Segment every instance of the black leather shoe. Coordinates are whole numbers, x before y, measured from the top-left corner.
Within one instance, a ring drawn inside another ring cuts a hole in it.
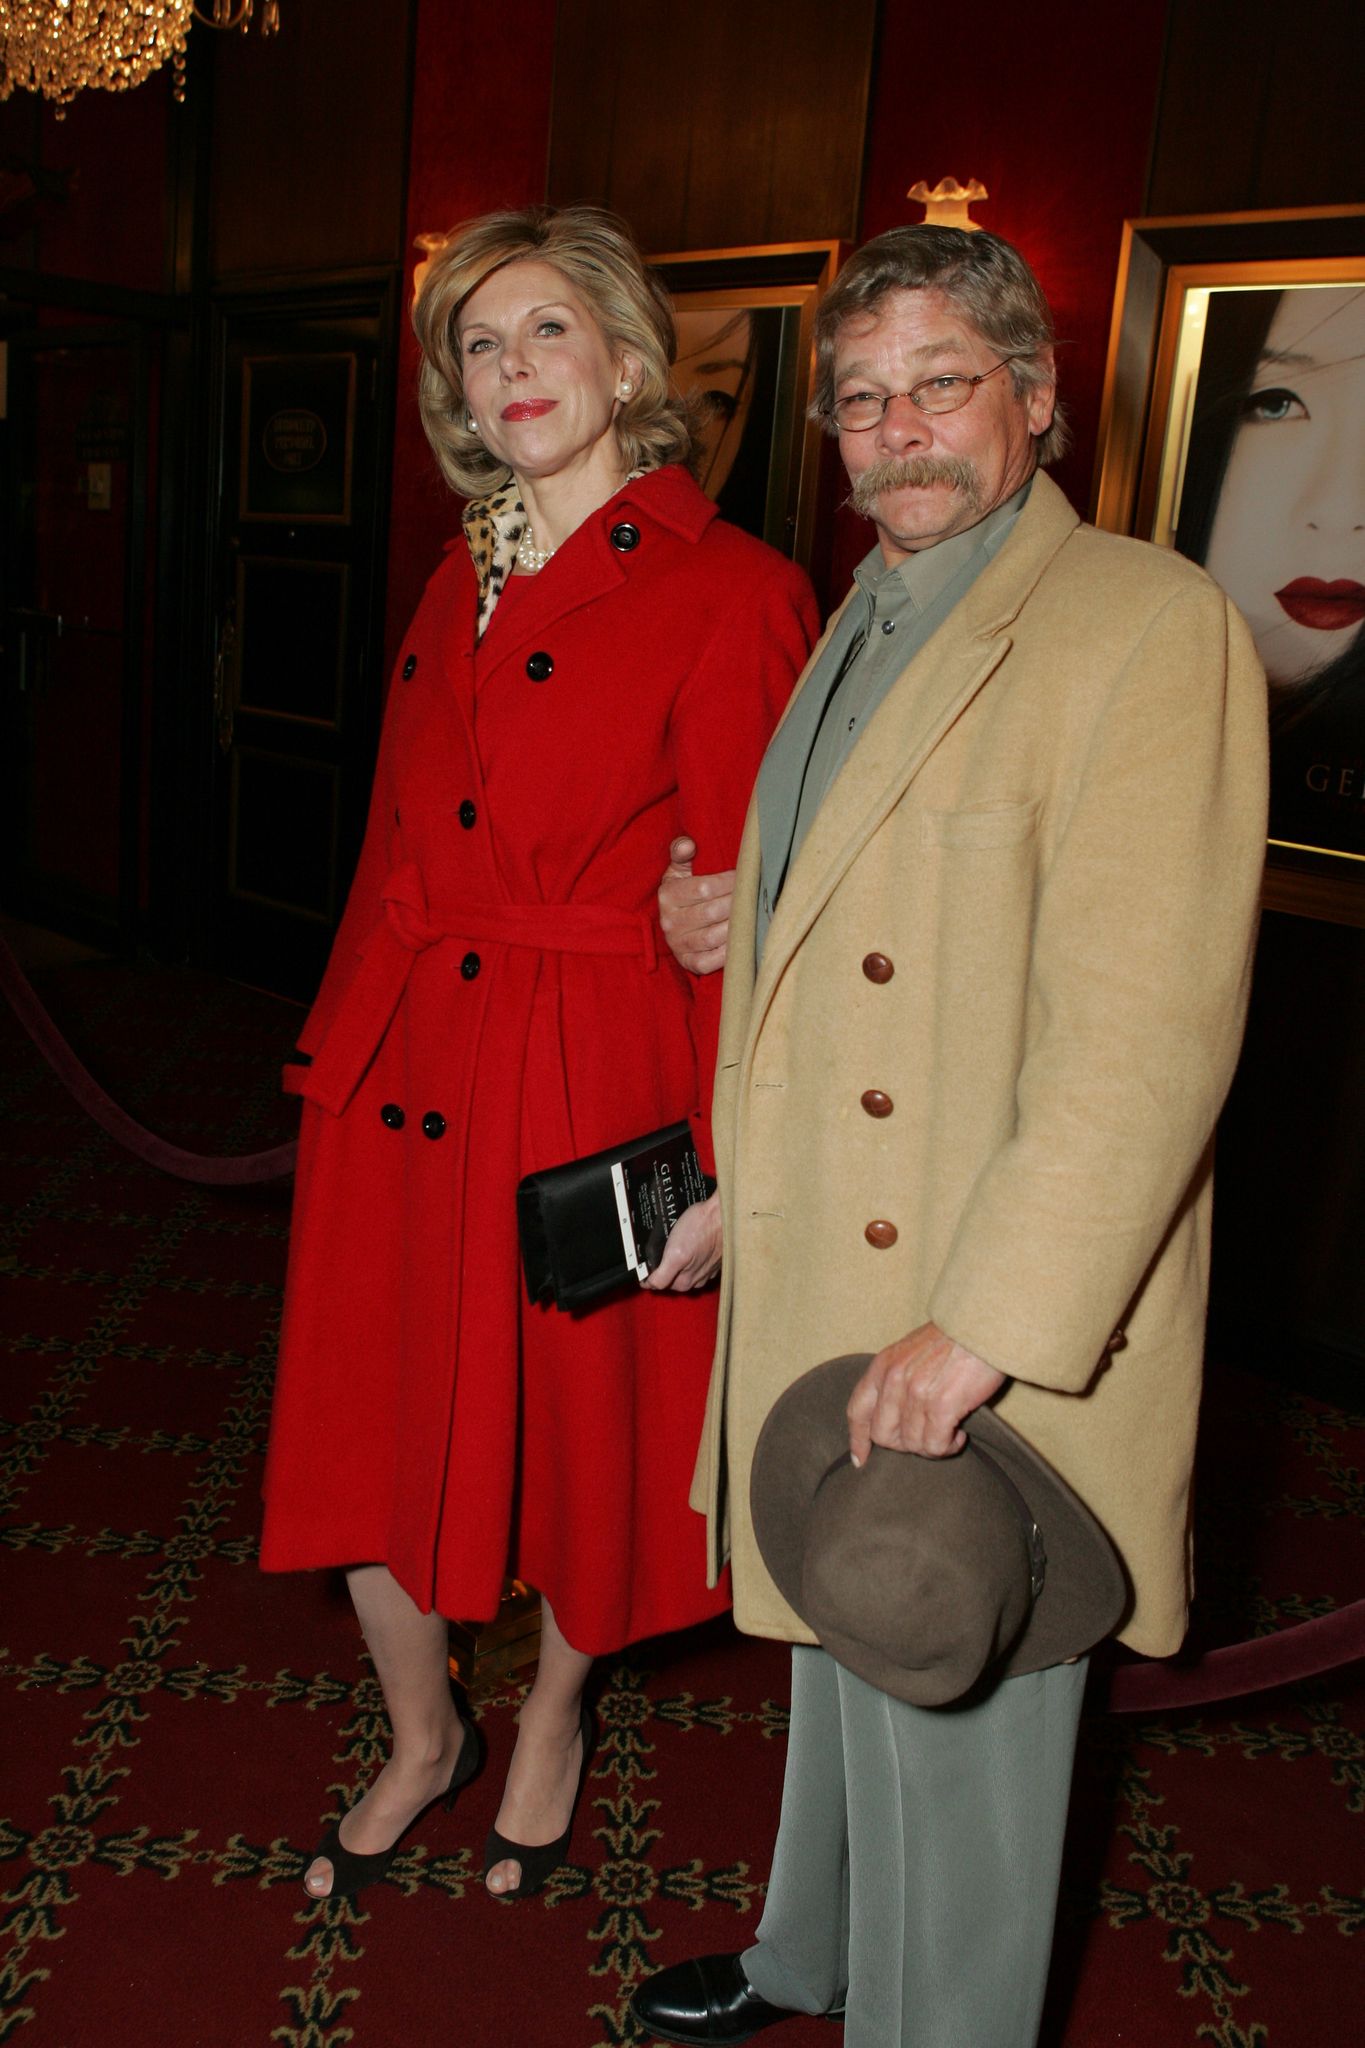
[[[648,2035],[689,2048],[709,2048],[709,2044],[737,2044],[782,2021],[799,2016],[793,2010],[772,2005],[751,1988],[736,1952],[693,1959],[662,1971],[637,1988],[630,2001],[632,2014]]]

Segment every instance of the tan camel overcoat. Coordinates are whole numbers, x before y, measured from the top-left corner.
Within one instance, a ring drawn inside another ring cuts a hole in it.
[[[1244,624],[1209,578],[1178,556],[1081,525],[1057,488],[1040,474],[1011,538],[887,695],[839,774],[791,867],[754,977],[757,815],[749,808],[730,933],[713,1124],[727,1235],[717,1354],[692,1503],[709,1516],[711,1569],[731,1556],[737,1623],[752,1634],[813,1641],[763,1569],[749,1517],[749,1474],[757,1433],[779,1393],[825,1356],[878,1348],[929,1319],[1011,1378],[998,1408],[1072,1484],[1109,1530],[1133,1589],[1121,1638],[1148,1655],[1174,1652],[1187,1623],[1189,1506],[1207,1287],[1213,1127],[1233,1071],[1244,1019],[1264,846],[1267,768],[1264,680]],[[867,1113],[865,1091],[890,1096],[890,1114]],[[869,1241],[868,1223],[893,1224],[894,1243]],[[799,686],[787,717],[811,716]]]

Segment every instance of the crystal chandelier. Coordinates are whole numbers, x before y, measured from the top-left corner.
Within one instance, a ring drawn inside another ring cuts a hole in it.
[[[186,46],[191,23],[196,19],[215,29],[248,31],[255,12],[254,0],[207,0],[207,11],[195,0],[0,0],[0,102],[8,98],[16,87],[36,92],[55,103],[58,120],[80,90],[124,91],[139,84],[169,61],[173,68],[173,97],[183,101]],[[260,26],[263,36],[278,32],[279,0],[262,0]]]

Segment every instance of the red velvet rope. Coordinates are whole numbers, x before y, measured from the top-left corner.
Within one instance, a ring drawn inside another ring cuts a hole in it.
[[[206,1185],[234,1186],[280,1179],[293,1172],[297,1147],[293,1142],[251,1154],[232,1156],[198,1154],[175,1145],[149,1131],[112,1101],[77,1057],[34,992],[5,939],[0,934],[0,989],[25,1031],[75,1100],[114,1140],[149,1165],[178,1178]]]
[[[1159,1661],[1119,1665],[1112,1672],[1103,1707],[1113,1713],[1156,1713],[1222,1701],[1288,1684],[1330,1671],[1365,1656],[1365,1602],[1364,1598],[1332,1612],[1266,1636],[1214,1649],[1188,1665]]]
[[[1188,1665],[1159,1661],[1120,1665],[1112,1670],[1103,1707],[1111,1713],[1155,1713],[1223,1701],[1318,1675],[1365,1656],[1365,1599],[1271,1635],[1212,1650]],[[297,1147],[291,1143],[253,1154],[234,1156],[202,1155],[175,1146],[146,1130],[111,1100],[71,1050],[33,991],[6,942],[0,934],[0,989],[34,1043],[74,1098],[109,1135],[152,1167],[195,1183],[232,1186],[283,1178],[293,1170]]]

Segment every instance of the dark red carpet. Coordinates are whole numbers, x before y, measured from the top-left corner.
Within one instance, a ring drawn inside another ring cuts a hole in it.
[[[68,1101],[6,1015],[0,1015],[0,1572],[0,2039],[49,2048],[341,2048],[610,2048],[637,2038],[624,2009],[633,1983],[668,1960],[747,1944],[758,1915],[782,1773],[786,1656],[723,1628],[646,1645],[601,1672],[603,1739],[568,1868],[543,1899],[508,1908],[482,1895],[476,1865],[512,1740],[513,1691],[484,1708],[491,1767],[455,1809],[423,1822],[386,1883],[351,1907],[311,1905],[297,1882],[324,1820],[363,1783],[386,1749],[382,1710],[341,1585],[325,1575],[265,1580],[254,1568],[258,1483],[285,1247],[287,1187],[206,1190],[165,1179],[118,1152]],[[1365,1928],[1365,1689],[1358,1669],[1232,1706],[1137,1722],[1091,1718],[1083,1738],[1047,2037],[1052,2048],[1342,2048],[1365,2037],[1359,1939]],[[1365,1590],[1365,1418],[1224,1368],[1210,1383],[1201,1507],[1202,1640],[1223,1642],[1333,1610]],[[194,975],[90,965],[47,973],[40,991],[101,1082],[144,1123],[189,1149],[258,1150],[290,1134],[275,1078],[298,1014],[271,999]],[[764,2037],[787,2048],[830,2048],[839,2030],[802,2020]]]

